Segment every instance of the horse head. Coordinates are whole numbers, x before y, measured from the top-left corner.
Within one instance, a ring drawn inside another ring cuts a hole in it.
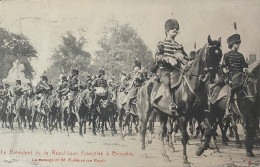
[[[222,56],[221,43],[221,38],[220,38],[217,40],[212,40],[209,34],[207,44],[197,52],[193,63],[193,67],[191,71],[191,73],[195,73],[194,71],[201,71],[196,73],[196,74],[200,73],[200,75],[203,74],[203,76],[205,80],[208,78],[209,78],[211,83],[214,81],[216,74],[218,70],[219,64],[221,60]]]

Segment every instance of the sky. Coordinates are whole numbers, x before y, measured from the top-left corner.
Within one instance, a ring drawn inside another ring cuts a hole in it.
[[[194,44],[196,41],[197,50],[206,44],[209,33],[213,39],[218,39],[220,36],[222,40],[222,48],[224,53],[228,51],[227,44],[227,37],[235,33],[233,26],[233,22],[237,22],[238,32],[241,36],[242,44],[241,42],[240,51],[246,57],[251,53],[256,53],[258,61],[260,58],[260,1],[256,0],[210,0],[203,0],[108,0],[27,0],[0,0],[0,26],[6,28],[9,32],[22,33],[28,37],[38,52],[38,58],[32,60],[32,64],[38,76],[51,65],[50,58],[54,50],[61,42],[61,36],[67,31],[77,32],[81,28],[85,28],[87,41],[86,48],[94,57],[95,52],[98,48],[97,41],[102,35],[104,26],[112,19],[118,20],[120,24],[130,24],[137,32],[151,51],[154,54],[158,41],[164,40],[165,35],[164,28],[164,24],[167,19],[172,18],[177,19],[180,25],[180,33],[175,40],[183,45],[187,53],[194,50]]]

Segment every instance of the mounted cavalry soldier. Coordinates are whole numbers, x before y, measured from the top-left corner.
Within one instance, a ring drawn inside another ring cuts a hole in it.
[[[228,74],[228,79],[229,77],[231,89],[229,89],[227,97],[226,110],[225,116],[227,116],[230,114],[229,109],[229,105],[234,102],[234,96],[240,89],[241,91],[244,81],[244,72],[248,72],[247,67],[248,69],[248,64],[247,64],[243,55],[239,52],[238,52],[240,45],[241,41],[240,36],[239,34],[235,34],[227,38],[228,48],[231,49],[230,51],[225,54],[224,53],[223,64],[223,71]]]
[[[68,82],[69,94],[68,92],[69,104],[69,111],[73,113],[75,113],[75,100],[77,95],[79,91],[79,80],[78,78],[79,72],[77,67],[71,71],[71,76]]]
[[[57,90],[56,90],[59,95],[57,96],[61,99],[65,98],[68,94],[69,93],[68,82],[66,75],[63,75],[63,73],[60,77],[60,81],[57,86]]]
[[[145,80],[143,76],[143,70],[141,70],[141,62],[136,58],[133,63],[133,73],[131,78],[132,78],[129,83],[129,84],[126,88],[125,93],[127,93],[127,94],[122,103],[123,104],[125,104],[125,108],[127,113],[130,112],[130,108],[132,103],[135,98],[136,100],[137,93],[139,89],[143,84]]]
[[[93,103],[94,107],[98,107],[98,105],[96,105],[100,102],[101,98],[103,100],[107,100],[108,96],[108,87],[107,82],[104,77],[105,77],[105,72],[103,69],[98,71],[98,77],[93,81],[92,86],[92,90],[95,90],[95,97]]]
[[[16,86],[14,88],[14,92],[13,90],[14,94],[13,103],[12,103],[15,107],[16,105],[16,103],[19,98],[21,98],[24,92],[24,91],[21,84],[21,80],[16,80]]]
[[[189,59],[182,45],[175,41],[176,36],[179,34],[179,24],[177,20],[173,19],[168,19],[165,23],[165,32],[166,36],[164,42],[160,41],[157,45],[157,50],[155,55],[155,59],[156,61],[153,66],[152,68],[152,72],[157,74],[157,82],[162,83],[160,87],[157,92],[155,97],[153,97],[152,102],[154,106],[157,106],[156,101],[162,97],[168,100],[169,107],[169,111],[164,111],[166,112],[173,113],[170,111],[176,111],[177,106],[174,102],[174,98],[170,90],[172,88],[176,87],[176,85],[180,80],[181,76],[181,72],[180,72],[183,65],[187,65],[189,63]],[[172,73],[176,70],[176,74]],[[173,75],[175,75],[178,77],[173,77]]]
[[[1,97],[3,100],[3,106],[2,107],[4,111],[7,107],[7,104],[10,99],[11,101],[12,93],[10,89],[9,90],[10,86],[8,83],[5,83],[4,86],[4,88],[1,93]]]
[[[48,84],[48,79],[45,73],[45,71],[43,75],[42,73],[41,79],[37,85],[36,88],[36,92],[38,101],[37,103],[39,107],[39,111],[40,111],[44,114],[46,114],[44,110],[42,110],[42,108],[46,102],[48,98],[51,94],[53,89],[53,87],[49,82]]]

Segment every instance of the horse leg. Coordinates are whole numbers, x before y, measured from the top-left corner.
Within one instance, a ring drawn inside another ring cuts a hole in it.
[[[237,129],[237,126],[235,122],[234,123],[233,121],[231,126],[235,133],[236,141],[236,145],[240,147],[242,146],[242,142],[240,140]]]
[[[255,130],[257,130],[253,127],[249,126],[249,123],[244,123],[244,130],[246,137],[245,142],[246,152],[248,157],[254,157],[254,155],[252,151],[254,142]]]
[[[226,146],[228,146],[229,139],[228,138],[226,135],[226,131],[227,132],[229,125],[230,127],[230,122],[228,121],[226,121],[226,123],[223,129],[222,134],[222,144]]]
[[[188,138],[189,138],[187,130],[187,121],[185,117],[181,117],[179,120],[180,132],[181,130],[182,137],[181,141],[183,146],[183,162],[184,166],[190,166],[190,163],[188,162],[187,153],[186,146],[187,148]]]
[[[93,115],[92,122],[92,132],[95,137],[96,135],[96,122],[97,116],[94,112],[93,114],[92,117]]]
[[[167,156],[164,144],[164,138],[166,135],[167,129],[166,125],[167,123],[168,115],[164,113],[161,112],[159,115],[160,117],[160,125],[159,134],[160,146],[160,150],[161,154],[166,162],[170,162],[171,160],[170,161],[168,154]]]
[[[105,137],[104,130],[105,125],[106,123],[106,119],[102,118],[101,121],[101,136],[104,137]]]
[[[79,135],[82,136],[83,136],[82,130],[82,126],[83,124],[82,120],[79,115],[78,111],[76,114],[77,121],[78,119],[79,129]]]
[[[167,128],[168,134],[167,133],[168,137],[168,146],[170,150],[170,152],[173,152],[171,153],[175,152],[175,147],[174,149],[172,138],[173,126],[173,122],[174,122],[173,118],[169,117],[168,118]]]

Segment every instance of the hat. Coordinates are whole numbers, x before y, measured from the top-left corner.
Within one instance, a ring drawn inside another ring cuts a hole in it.
[[[139,58],[136,58],[133,63],[133,70],[135,67],[139,67],[141,70],[141,62],[137,59]]]
[[[196,55],[196,52],[195,51],[191,51],[189,55],[189,59],[192,60],[194,60]]]
[[[165,32],[167,32],[172,29],[180,30],[179,29],[179,24],[177,20],[173,19],[168,19],[165,23]]]
[[[92,76],[88,74],[86,77],[86,81],[88,81],[92,80]]]
[[[105,75],[105,71],[103,70],[99,70],[98,72],[98,76]]]
[[[32,87],[32,84],[31,83],[27,83],[27,87],[28,86]]]
[[[21,86],[21,80],[16,80],[16,84],[20,84]]]
[[[78,69],[73,69],[71,72],[72,76],[79,75],[79,73]]]
[[[233,44],[237,43],[241,43],[240,35],[238,34],[233,34],[233,35],[227,38],[228,48],[231,49],[233,45]]]
[[[10,86],[7,82],[6,84],[5,82],[4,87],[10,87]]]

